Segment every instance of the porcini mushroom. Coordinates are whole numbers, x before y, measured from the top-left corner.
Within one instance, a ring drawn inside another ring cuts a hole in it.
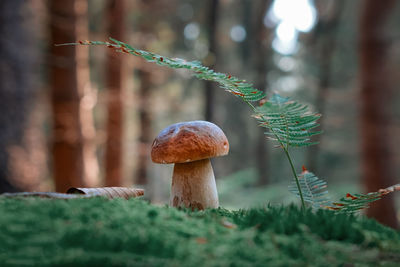
[[[175,163],[173,173],[171,188],[170,205],[176,207],[185,207],[202,210],[206,208],[216,208],[219,206],[218,195],[213,170],[211,165],[210,158],[226,155],[229,151],[229,143],[224,133],[219,127],[212,123],[205,121],[192,121],[173,124],[161,131],[154,141],[152,145],[151,157],[153,162],[167,164]]]

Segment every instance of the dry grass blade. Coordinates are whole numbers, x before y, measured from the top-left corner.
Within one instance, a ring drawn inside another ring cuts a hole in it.
[[[139,189],[124,187],[112,187],[90,188],[73,188],[75,187],[68,189],[67,194],[78,194],[90,196],[104,196],[108,198],[122,198],[127,199],[136,197],[144,195],[144,191],[143,189]]]

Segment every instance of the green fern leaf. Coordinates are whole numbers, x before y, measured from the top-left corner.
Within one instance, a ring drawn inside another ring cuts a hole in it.
[[[365,194],[351,194],[347,193],[346,196],[341,198],[338,202],[334,202],[329,205],[324,207],[324,208],[328,209],[333,210],[337,213],[355,213],[360,211],[369,207],[369,204],[375,201],[379,200],[386,195],[392,193],[396,191],[400,191],[400,183],[395,185],[391,186],[384,189],[381,189],[376,192],[372,192]]]
[[[314,175],[313,173],[308,171],[303,167],[303,172],[298,176],[298,180],[301,190],[303,194],[304,201],[310,204],[313,209],[319,209],[328,205],[330,201],[328,196],[327,183],[323,180]],[[293,180],[288,188],[290,192],[299,197],[300,196],[296,180]]]
[[[279,142],[283,146],[287,148],[291,146],[296,147],[309,146],[318,143],[311,141],[311,137],[321,133],[321,131],[314,131],[312,130],[320,125],[316,122],[320,118],[320,114],[311,112],[307,106],[283,97],[275,93],[272,97],[261,106],[256,108],[256,118],[262,126],[270,130],[266,133],[270,138]]]
[[[64,45],[105,45],[120,52],[126,53],[143,58],[149,62],[155,63],[161,66],[165,66],[176,69],[187,69],[193,71],[196,77],[200,79],[217,82],[222,88],[247,102],[259,101],[265,97],[265,93],[254,88],[252,84],[248,83],[244,80],[239,79],[230,75],[216,72],[213,70],[201,65],[200,61],[188,61],[177,58],[169,58],[150,52],[138,49],[135,48],[125,43],[112,38],[110,38],[111,42],[93,41],[81,41],[78,43],[73,43],[61,44]]]
[[[324,207],[331,210],[333,210],[337,213],[347,213],[347,214],[359,212],[361,210],[368,208],[370,203],[378,200],[382,198],[382,194],[378,192],[371,192],[373,193],[363,194],[354,194],[352,195],[348,193],[346,197],[342,197],[338,202],[333,202],[331,205]]]

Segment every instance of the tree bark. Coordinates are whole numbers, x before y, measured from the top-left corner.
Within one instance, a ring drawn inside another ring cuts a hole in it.
[[[150,66],[143,62],[143,65],[137,65],[136,67],[140,84],[138,89],[139,117],[139,136],[137,165],[135,173],[135,183],[145,186],[149,184],[148,177],[148,166],[150,158],[150,154],[152,138],[152,125],[151,112],[152,108],[150,100],[151,95],[155,82],[156,77],[154,74],[156,70]],[[158,20],[169,9],[174,9],[175,3],[172,1],[155,1],[143,0],[138,2],[142,15],[137,24],[139,30],[138,33],[143,41],[142,46],[145,50],[150,45],[151,41],[148,36],[154,36]]]
[[[7,192],[14,192],[19,191],[24,188],[13,182],[11,170],[13,163],[10,157],[10,151],[12,147],[23,149],[23,137],[27,125],[32,102],[35,95],[34,75],[38,68],[35,47],[35,32],[32,28],[33,22],[33,15],[28,2],[21,0],[9,0],[7,1],[0,1],[0,34],[3,38],[0,38],[0,99],[1,99],[0,112],[0,193]]]
[[[149,109],[150,105],[149,105],[152,86],[151,77],[151,73],[147,69],[142,69],[138,71],[140,79],[139,98],[140,102],[139,115],[140,124],[139,147],[138,162],[136,174],[136,184],[144,185],[148,185],[148,175],[147,168],[149,160],[150,148],[152,140],[151,139],[152,132],[151,123],[151,114]]]
[[[122,93],[123,55],[110,49],[109,48],[107,55],[107,61],[106,84],[108,92],[107,99],[108,104],[107,133],[105,160],[105,182],[106,186],[121,186],[123,183],[123,167],[122,160],[123,152],[122,148],[123,132],[123,108]],[[114,38],[120,40],[124,39],[124,19],[125,0],[108,0],[107,16],[109,23],[109,35]]]
[[[267,64],[272,53],[271,48],[266,45],[271,37],[273,33],[270,29],[265,27],[263,22],[265,13],[273,1],[262,1],[260,5],[256,5],[254,20],[253,25],[254,31],[254,35],[252,39],[252,58],[255,74],[256,72],[255,85],[259,90],[267,92],[267,85],[266,76],[268,71]],[[266,138],[264,133],[266,129],[258,129],[255,152],[256,152],[256,160],[258,176],[258,185],[264,185],[268,184],[269,180],[268,151]]]
[[[360,22],[360,59],[361,99],[362,103],[361,110],[361,133],[363,178],[367,191],[374,191],[394,184],[392,157],[392,151],[389,143],[390,133],[390,125],[392,121],[390,105],[392,96],[390,81],[385,70],[387,66],[386,62],[387,58],[388,44],[384,31],[386,21],[397,1],[392,0],[384,1],[366,0]],[[398,227],[393,197],[388,196],[370,206],[366,214],[382,223],[395,228]]]
[[[219,4],[219,0],[209,0],[209,11],[208,23],[207,28],[208,26],[209,50],[209,54],[208,56],[211,64],[208,66],[213,69],[215,65],[217,57],[217,44],[216,39],[218,11]],[[215,88],[215,84],[209,81],[205,81],[205,120],[208,121],[213,122],[214,106],[214,102],[215,96],[214,92]]]
[[[325,114],[326,104],[329,94],[329,87],[331,84],[331,80],[334,56],[336,49],[338,40],[338,29],[340,16],[344,5],[344,0],[338,0],[333,3],[332,12],[329,18],[324,19],[320,18],[314,32],[314,38],[310,41],[313,43],[317,43],[317,47],[314,49],[318,51],[319,72],[317,93],[316,96],[315,105],[316,111],[322,114]],[[320,145],[309,146],[307,150],[307,168],[313,172],[318,174],[318,158],[320,155]],[[319,131],[324,128],[325,119],[323,115],[318,121],[320,125],[316,130]],[[313,137],[313,142],[320,142],[324,135],[317,135]],[[320,39],[319,46],[318,43],[318,39]]]
[[[94,129],[90,127],[92,120],[90,112],[93,105],[93,97],[86,93],[90,88],[89,80],[88,53],[87,48],[78,46],[50,46],[50,72],[51,98],[53,114],[53,138],[52,143],[53,167],[56,191],[64,192],[70,187],[81,187],[90,186],[93,181],[88,181],[88,173],[96,167],[88,165],[93,162],[90,152],[85,145],[94,133]],[[83,0],[65,0],[63,1],[49,1],[50,25],[51,44],[71,42],[88,39],[87,24],[87,2]]]

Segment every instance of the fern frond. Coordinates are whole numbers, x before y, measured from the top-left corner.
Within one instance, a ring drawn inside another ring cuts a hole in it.
[[[324,208],[328,209],[333,210],[337,213],[355,213],[361,210],[368,208],[370,203],[374,202],[381,199],[383,197],[388,194],[396,191],[400,191],[400,184],[396,184],[387,188],[378,190],[377,192],[372,192],[365,194],[351,194],[347,193],[345,197],[343,197],[337,202],[332,203]]]
[[[303,172],[298,175],[298,181],[303,195],[304,201],[310,204],[313,209],[318,209],[327,205],[330,201],[328,196],[327,183],[323,180],[314,175],[313,173],[308,171],[303,167]],[[290,192],[300,198],[298,187],[296,180],[293,180],[288,188]]]
[[[141,57],[147,61],[155,63],[161,66],[165,66],[176,69],[187,69],[193,71],[196,77],[200,79],[217,82],[222,88],[247,102],[251,102],[258,101],[265,98],[265,93],[254,88],[252,84],[227,74],[216,72],[209,68],[204,66],[198,61],[188,61],[177,58],[169,58],[150,52],[138,49],[135,48],[125,43],[112,38],[110,38],[111,42],[93,41],[82,41],[75,43],[61,44],[64,45],[105,45],[120,52],[127,53],[132,55]]]
[[[364,209],[368,208],[370,203],[378,200],[381,199],[382,195],[380,193],[376,192],[371,192],[373,193],[363,194],[353,194],[353,195],[348,193],[346,196],[341,198],[338,202],[334,202],[330,205],[325,207],[327,209],[333,210],[337,213],[354,213]]]
[[[321,115],[316,113],[311,112],[307,105],[301,104],[288,98],[285,98],[275,93],[272,97],[261,106],[256,108],[256,118],[259,122],[260,126],[267,128],[270,131],[265,134],[277,141],[283,146],[287,147],[296,147],[309,146],[318,143],[311,141],[311,137],[321,133],[321,131],[313,131],[313,129],[320,125],[317,122]]]

